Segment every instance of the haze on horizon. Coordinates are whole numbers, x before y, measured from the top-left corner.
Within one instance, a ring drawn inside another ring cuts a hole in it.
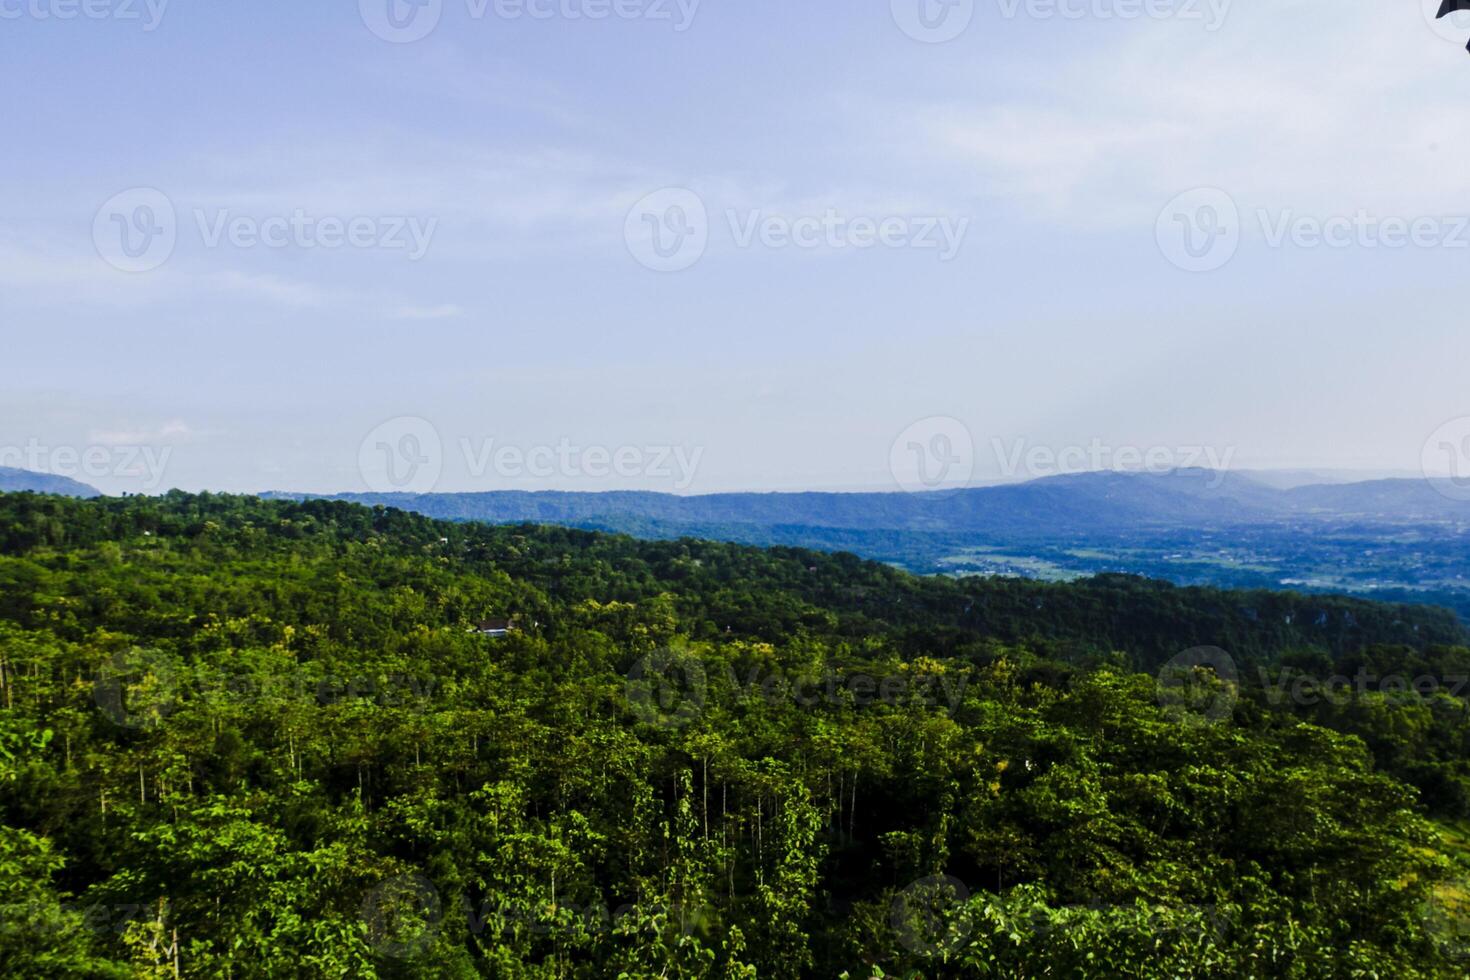
[[[598,0],[526,5],[436,0],[387,20],[387,0],[305,9],[285,3],[235,7],[101,3],[105,18],[58,19],[44,0],[0,10],[0,79],[8,90],[0,155],[0,313],[11,371],[0,399],[0,463],[59,472],[91,451],[103,471],[68,473],[109,493],[188,489],[331,492],[377,489],[378,464],[433,458],[435,491],[905,489],[1039,477],[1029,453],[1110,469],[1121,453],[1188,465],[1391,474],[1470,473],[1470,348],[1458,292],[1470,246],[1470,85],[1462,26],[1430,20],[1419,3],[1325,9],[1318,4],[1164,3],[1152,18],[1116,2],[959,2],[960,19],[927,28],[906,0],[836,17],[800,4],[629,0],[598,20]]]

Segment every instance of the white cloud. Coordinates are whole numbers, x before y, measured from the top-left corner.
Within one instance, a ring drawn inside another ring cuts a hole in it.
[[[244,293],[282,306],[306,309],[319,309],[352,301],[352,294],[274,275],[246,273],[235,270],[208,273],[200,282],[205,288],[225,292]]]
[[[92,430],[88,440],[95,445],[110,447],[129,447],[174,442],[190,438],[195,434],[188,424],[176,418],[151,428],[133,428],[102,430]]]
[[[424,321],[457,318],[464,314],[464,310],[456,304],[442,304],[435,306],[406,306],[397,308],[388,314],[391,319],[404,320]]]
[[[1097,226],[1151,219],[1164,202],[1186,188],[1217,185],[1235,195],[1243,206],[1353,213],[1358,207],[1383,215],[1457,214],[1470,210],[1470,169],[1459,164],[1470,155],[1470,119],[1462,109],[1470,91],[1466,60],[1430,31],[1413,2],[1384,5],[1334,5],[1329,12],[1316,3],[1236,4],[1218,34],[1180,23],[1141,22],[1122,45],[1105,45],[1061,70],[1027,61],[1022,95],[995,101],[946,99],[898,108],[894,125],[911,132],[948,176],[954,192],[1006,199],[1068,225]]]

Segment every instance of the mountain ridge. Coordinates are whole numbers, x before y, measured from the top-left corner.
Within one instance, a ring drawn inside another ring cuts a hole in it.
[[[1280,489],[1247,475],[1196,469],[1157,474],[1103,471],[1047,477],[1022,483],[911,494],[900,492],[731,492],[685,496],[653,491],[543,491],[503,490],[421,494],[341,493],[328,495],[273,492],[260,495],[267,499],[329,499],[397,507],[439,518],[507,523],[548,521],[562,524],[615,519],[644,519],[676,524],[782,524],[845,529],[1017,533],[1034,526],[1094,530],[1100,525],[1210,526],[1297,519],[1470,520],[1470,503],[1439,492],[1437,480],[1384,479],[1344,484],[1316,484]]]
[[[68,477],[9,467],[0,467],[0,492],[35,492],[82,498],[100,497],[103,493],[89,485]]]

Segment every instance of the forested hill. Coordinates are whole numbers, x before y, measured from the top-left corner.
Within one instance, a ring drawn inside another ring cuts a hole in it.
[[[88,485],[67,477],[21,469],[0,466],[0,492],[30,492],[87,498],[100,496],[99,491]]]
[[[1190,528],[1296,521],[1380,520],[1390,522],[1470,520],[1470,501],[1440,480],[1391,479],[1339,484],[1313,484],[1283,488],[1270,484],[1268,475],[1189,468],[1162,472],[1091,472],[1047,477],[1011,484],[921,493],[889,492],[743,492],[689,495],[636,491],[586,492],[542,491],[499,491],[452,493],[344,493],[331,498],[356,503],[391,506],[445,519],[508,523],[647,525],[662,527],[797,527],[877,531],[1001,533],[1019,539],[1054,535],[1060,530],[1086,531],[1143,526]],[[266,494],[271,498],[299,499],[302,495]]]
[[[875,632],[896,636],[908,652],[964,656],[977,642],[1030,643],[1046,654],[1070,659],[1124,652],[1139,669],[1151,670],[1186,647],[1218,645],[1243,660],[1270,660],[1290,651],[1322,649],[1338,656],[1371,645],[1401,644],[1416,647],[1470,643],[1470,635],[1452,613],[1429,606],[1384,604],[1336,596],[1181,587],[1130,576],[1110,575],[1068,584],[977,577],[953,579],[913,575],[853,556],[787,548],[759,548],[700,540],[652,541],[551,527],[446,523],[395,510],[319,500],[297,504],[226,496],[172,494],[164,498],[125,498],[81,504],[45,497],[8,497],[0,526],[0,549],[15,556],[36,549],[93,548],[106,543],[158,548],[148,537],[186,542],[197,554],[236,557],[287,551],[346,556],[365,544],[419,562],[441,590],[433,626],[467,625],[495,610],[542,620],[549,635],[560,625],[552,607],[587,599],[636,603],[666,598],[677,606],[682,632],[703,640],[726,632],[770,641],[802,630],[854,639]],[[463,592],[453,578],[461,573],[511,578],[515,594],[501,598],[452,600]],[[195,609],[197,615],[246,615],[253,600],[248,595],[231,598],[248,607]],[[0,602],[23,606],[29,599],[21,583],[8,583]],[[146,594],[130,598],[131,613],[147,619],[154,604]],[[122,612],[114,605],[84,627],[94,628]],[[70,614],[83,616],[101,600],[85,598]],[[127,589],[144,585],[129,574],[117,587]]]
[[[644,492],[581,493],[496,491],[483,493],[345,494],[333,499],[393,507],[453,521],[552,524],[659,539],[695,538],[853,553],[923,574],[1019,576],[1056,582],[1114,572],[1223,589],[1283,589],[1448,607],[1470,623],[1470,505],[1462,491],[1446,481],[1399,479],[1347,484],[1278,486],[1270,475],[1185,469],[1164,473],[1094,472],[1007,485],[930,493],[737,493],[684,496]]]
[[[1470,816],[1469,649],[1458,621],[1442,611],[1325,597],[1177,588],[1121,576],[1064,584],[919,578],[846,555],[691,541],[650,542],[564,529],[447,523],[383,508],[203,495],[80,501],[18,493],[0,498],[0,973],[19,976],[520,977],[1459,977],[1466,958],[1463,870],[1450,826]]]

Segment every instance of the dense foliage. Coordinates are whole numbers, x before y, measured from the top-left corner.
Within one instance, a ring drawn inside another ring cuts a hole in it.
[[[0,974],[21,976],[868,977],[1460,977],[1465,967],[1455,822],[1470,814],[1470,724],[1456,678],[1470,669],[1463,628],[1445,612],[1317,596],[1182,589],[1117,576],[1063,586],[1004,580],[921,579],[849,556],[691,541],[649,542],[561,529],[456,524],[340,503],[175,495],[85,502],[29,495],[0,496]],[[484,619],[514,620],[506,637],[475,632]],[[1210,645],[1209,668],[1178,653]]]
[[[1470,620],[1470,503],[1422,478],[1276,488],[1251,473],[1182,469],[1163,473],[1096,472],[939,493],[741,493],[681,495],[641,492],[524,492],[345,494],[333,499],[400,508],[436,518],[510,524],[552,524],[662,539],[695,538],[853,553],[922,574],[1005,575],[1060,582],[1109,572],[1140,575],[1184,585],[1208,585],[1229,589],[1290,589],[1448,607]]]

